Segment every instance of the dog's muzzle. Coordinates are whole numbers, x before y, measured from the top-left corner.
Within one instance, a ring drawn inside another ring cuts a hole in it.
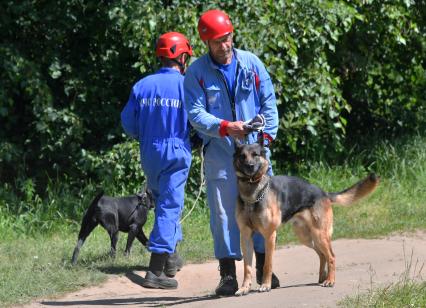
[[[141,206],[146,207],[149,211],[149,209],[154,208],[154,201],[153,203],[151,192],[146,190],[147,191],[143,191],[136,194],[138,198],[138,207]]]
[[[244,174],[249,177],[253,177],[258,172],[259,168],[259,164],[253,161],[243,160],[244,161],[239,161],[239,171],[240,171]]]

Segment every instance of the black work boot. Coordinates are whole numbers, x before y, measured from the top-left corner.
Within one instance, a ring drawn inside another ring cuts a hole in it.
[[[168,255],[168,257],[165,264],[164,271],[165,275],[171,278],[175,276],[178,271],[180,271],[183,266],[183,261],[177,251],[176,251],[172,254]]]
[[[177,281],[175,279],[169,278],[163,272],[166,261],[169,255],[165,253],[161,254],[152,253],[148,270],[146,274],[145,278],[142,283],[142,286],[147,288],[164,289],[176,289],[178,285]]]
[[[236,274],[235,259],[228,258],[224,258],[219,260],[220,273],[221,279],[218,286],[215,291],[216,295],[221,296],[227,296],[234,295],[238,288],[238,282],[236,278]]]
[[[265,253],[261,253],[255,252],[256,258],[256,281],[258,285],[262,285],[263,273],[263,268],[265,260]],[[280,284],[278,277],[273,272],[272,274],[271,285],[271,289],[279,288]]]

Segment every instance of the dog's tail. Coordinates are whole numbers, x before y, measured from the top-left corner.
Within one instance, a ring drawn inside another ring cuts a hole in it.
[[[93,200],[83,217],[77,243],[75,248],[73,254],[71,262],[74,266],[76,264],[79,252],[87,237],[93,230],[98,224],[95,217],[96,210],[96,206],[104,193],[102,190]]]
[[[92,231],[94,227],[93,228],[94,222],[97,226],[97,222],[93,221],[95,220],[96,207],[100,199],[104,194],[103,190],[97,194],[97,195],[93,200],[83,217],[81,227],[78,238],[84,240],[89,234]]]
[[[339,204],[345,206],[351,205],[374,191],[380,182],[380,178],[376,174],[372,173],[365,178],[354,185],[340,192],[336,193],[328,193],[328,197],[332,203]]]

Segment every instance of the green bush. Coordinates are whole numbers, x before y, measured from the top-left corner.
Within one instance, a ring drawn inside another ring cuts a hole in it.
[[[273,149],[274,164],[281,169],[298,168],[310,160],[339,161],[349,149],[355,153],[359,142],[373,129],[375,134],[391,140],[396,136],[417,131],[424,133],[426,126],[425,102],[426,92],[425,52],[426,46],[426,10],[423,1],[406,0],[384,1],[373,0],[361,1],[284,0],[280,1],[223,1],[219,4],[196,0],[187,1],[119,0],[106,2],[69,0],[40,2],[25,1],[3,1],[0,5],[0,84],[0,124],[0,182],[9,184],[8,189],[21,199],[22,195],[16,182],[30,180],[34,183],[35,193],[43,199],[48,195],[46,188],[50,181],[58,181],[74,192],[99,185],[117,194],[131,192],[139,188],[144,179],[138,163],[137,145],[126,141],[120,123],[120,112],[127,100],[130,88],[135,81],[159,67],[154,55],[155,41],[160,34],[170,30],[184,32],[193,44],[196,57],[207,51],[199,38],[196,27],[199,16],[207,9],[220,8],[230,15],[235,27],[235,46],[252,51],[260,57],[269,71],[275,85],[280,119],[278,137]],[[191,195],[197,190],[197,184],[191,176],[188,187]],[[193,174],[199,175],[199,158],[195,158]]]
[[[134,141],[128,141],[114,145],[110,150],[98,154],[87,151],[83,149],[81,152],[81,157],[79,163],[79,169],[84,178],[81,184],[87,181],[87,179],[102,179],[98,182],[98,186],[104,185],[102,189],[110,190],[110,194],[120,194],[124,195],[140,191],[145,179],[140,165],[139,150],[138,142]]]
[[[373,130],[390,139],[399,134],[419,130],[424,132],[426,125],[425,95],[426,91],[426,67],[425,63],[426,45],[426,4],[422,1],[363,1],[364,5],[356,5],[361,18],[357,20],[346,34],[342,36],[337,45],[336,52],[330,58],[330,62],[342,80],[341,89],[344,97],[351,105],[352,111],[348,116],[348,134],[350,138],[360,139]]]

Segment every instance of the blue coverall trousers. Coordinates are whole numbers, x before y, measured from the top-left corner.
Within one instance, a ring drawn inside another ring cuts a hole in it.
[[[166,253],[170,254],[175,252],[177,243],[182,240],[182,232],[180,222],[181,215],[184,204],[184,190],[191,163],[191,155],[190,146],[178,138],[167,138],[163,139],[154,140],[150,143],[141,146],[142,156],[142,167],[146,175],[148,188],[152,190],[155,200],[155,220],[153,228],[149,238],[148,250],[159,254]]]

